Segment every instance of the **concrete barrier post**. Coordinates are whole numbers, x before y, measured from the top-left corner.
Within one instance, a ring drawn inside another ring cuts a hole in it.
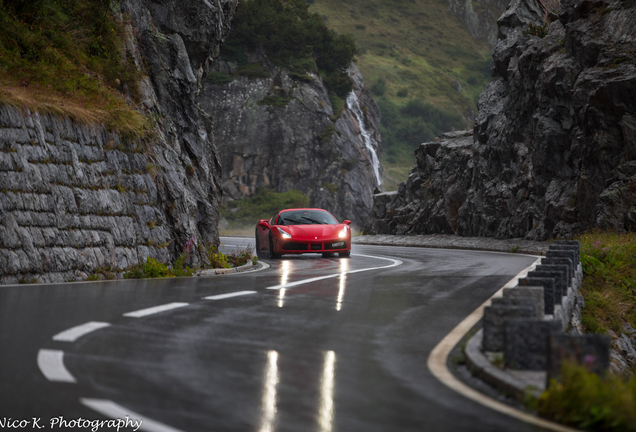
[[[553,334],[558,334],[562,332],[562,327],[561,322],[554,320],[516,319],[507,319],[504,325],[504,359],[506,367],[512,369],[535,370],[545,370],[548,362],[548,337]]]
[[[504,346],[504,334],[503,327],[505,319],[516,318],[536,318],[536,309],[531,306],[519,306],[493,305],[484,308],[483,327],[483,338],[482,347],[484,351],[502,351]]]

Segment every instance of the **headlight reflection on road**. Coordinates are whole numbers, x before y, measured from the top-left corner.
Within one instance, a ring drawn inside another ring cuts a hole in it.
[[[342,301],[344,297],[346,286],[346,273],[348,269],[348,260],[341,259],[340,262],[340,280],[339,289],[336,308],[337,312],[341,310]]]
[[[335,351],[329,351],[325,353],[323,373],[321,381],[320,396],[320,407],[318,420],[320,432],[331,432],[333,423],[334,409],[333,393],[335,377]]]
[[[290,261],[283,261],[282,264],[282,273],[281,278],[280,285],[284,285],[288,282],[287,281],[290,271]],[[284,303],[285,291],[285,289],[283,288],[279,290],[279,298],[278,305],[279,307],[283,307]]]
[[[272,350],[268,352],[268,361],[266,366],[265,375],[262,392],[261,426],[260,427],[259,432],[273,432],[275,424],[277,409],[276,405],[277,397],[278,371],[277,361],[278,359],[278,353]]]

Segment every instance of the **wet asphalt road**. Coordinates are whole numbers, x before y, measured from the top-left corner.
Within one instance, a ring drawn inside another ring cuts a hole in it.
[[[534,261],[534,257],[470,251],[370,246],[354,246],[351,259],[323,258],[319,255],[289,256],[269,262],[271,269],[216,277],[0,287],[0,418],[29,419],[36,416],[47,431],[53,417],[97,419],[107,418],[79,402],[82,397],[110,401],[126,411],[141,416],[147,430],[220,431],[535,431],[532,427],[461,397],[436,380],[425,367],[428,354],[447,333],[509,280]],[[64,365],[77,382],[49,382],[39,369],[37,360],[39,349],[64,351]],[[54,341],[51,337],[67,329],[92,321],[112,324],[69,342]],[[182,307],[138,318],[122,314],[172,302],[188,303]],[[269,288],[328,275],[336,276],[282,289]],[[240,291],[256,291],[242,296],[213,300],[203,298]],[[226,248],[247,243],[245,239],[223,238]],[[357,272],[341,276],[345,272],[390,266],[394,267]]]

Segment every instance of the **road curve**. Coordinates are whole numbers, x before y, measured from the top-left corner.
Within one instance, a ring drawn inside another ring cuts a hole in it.
[[[317,255],[295,256],[267,262],[272,266],[267,270],[210,277],[0,287],[0,418],[40,418],[43,425],[55,417],[97,419],[129,415],[143,419],[142,431],[531,431],[539,430],[458,395],[435,379],[426,366],[427,357],[440,340],[477,307],[535,259],[527,256],[486,252],[354,245],[351,259],[323,258]],[[247,239],[223,238],[226,247],[246,244]]]

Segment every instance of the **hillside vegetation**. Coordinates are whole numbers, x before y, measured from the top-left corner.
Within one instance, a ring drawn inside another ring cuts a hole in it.
[[[350,34],[340,35],[327,28],[318,15],[309,11],[307,3],[303,0],[247,0],[239,3],[232,24],[232,31],[221,49],[221,57],[226,60],[232,60],[243,66],[247,64],[246,52],[262,49],[270,61],[291,71],[290,77],[300,80],[312,79],[303,74],[307,72],[319,72],[326,86],[335,97],[343,98],[351,91],[352,83],[346,72],[356,52],[356,42]]]
[[[477,111],[477,99],[490,78],[491,48],[486,41],[472,37],[464,22],[450,12],[447,0],[347,0],[310,0],[311,10],[320,14],[327,26],[341,33],[351,33],[355,38],[359,49],[355,61],[381,109],[382,115],[382,142],[384,150],[385,186],[388,190],[396,188],[397,181],[403,181],[414,162],[412,151],[420,143],[430,140],[445,131],[472,127],[472,120]]]
[[[12,105],[21,109],[28,109],[70,117],[80,121],[101,123],[114,130],[137,137],[147,134],[151,127],[150,122],[135,110],[135,105],[139,100],[138,82],[142,75],[132,61],[124,57],[121,49],[124,38],[123,25],[110,8],[111,0],[0,0],[0,93],[0,104]]]

